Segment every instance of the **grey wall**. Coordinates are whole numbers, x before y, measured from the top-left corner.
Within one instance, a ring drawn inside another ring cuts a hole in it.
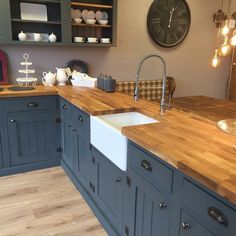
[[[192,15],[192,23],[189,34],[185,40],[180,46],[170,49],[164,49],[156,45],[150,38],[147,32],[146,25],[146,18],[147,12],[152,0],[118,0],[118,30],[117,47],[108,49],[98,48],[52,47],[20,46],[1,46],[1,49],[5,51],[8,55],[11,80],[12,83],[18,75],[19,63],[22,59],[22,54],[28,52],[30,56],[37,73],[38,78],[41,78],[41,72],[50,70],[55,71],[55,67],[61,67],[70,59],[78,58],[88,62],[90,66],[90,75],[95,76],[102,72],[110,74],[118,80],[134,80],[136,71],[137,64],[141,57],[149,53],[157,53],[164,57],[167,62],[168,75],[172,76],[176,79],[177,85],[175,96],[197,95],[199,94],[223,98],[225,97],[227,83],[229,72],[230,58],[223,59],[221,66],[217,69],[213,69],[210,65],[210,61],[214,51],[217,31],[212,21],[212,14],[217,11],[220,5],[221,0],[188,0]],[[156,62],[151,60],[150,65],[145,65],[143,70],[142,77],[146,79],[155,79],[161,77],[161,66]],[[236,10],[236,3],[233,3],[235,8]]]

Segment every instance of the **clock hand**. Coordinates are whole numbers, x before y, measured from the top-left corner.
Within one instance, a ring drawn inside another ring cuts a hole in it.
[[[170,12],[170,15],[168,27],[169,29],[171,26],[171,25],[173,14],[175,10],[174,6]]]

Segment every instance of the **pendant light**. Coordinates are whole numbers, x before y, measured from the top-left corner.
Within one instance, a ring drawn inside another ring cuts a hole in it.
[[[233,35],[230,41],[230,43],[232,46],[236,46],[236,28],[233,33]]]
[[[228,56],[229,55],[231,51],[231,47],[228,42],[228,38],[226,35],[225,38],[224,42],[220,47],[220,51],[219,52],[220,56]]]
[[[218,55],[218,50],[216,47],[214,57],[212,59],[211,63],[212,67],[216,68],[217,67],[220,65],[220,57]]]

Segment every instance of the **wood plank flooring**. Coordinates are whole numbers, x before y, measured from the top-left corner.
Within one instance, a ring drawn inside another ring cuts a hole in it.
[[[107,236],[107,234],[102,227],[82,197],[65,174],[61,167],[56,167],[27,173],[4,177],[0,177],[0,235],[3,236]]]

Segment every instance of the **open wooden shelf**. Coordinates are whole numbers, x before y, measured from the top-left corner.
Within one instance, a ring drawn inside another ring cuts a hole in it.
[[[107,25],[93,24],[88,24],[82,23],[80,24],[72,23],[73,26],[84,27],[93,27],[106,28],[110,28],[113,26],[111,25]]]
[[[113,7],[114,6],[110,5],[96,4],[86,3],[72,2],[71,1],[71,6],[77,6],[88,7],[101,8],[108,9],[112,9]]]
[[[42,21],[28,20],[16,19],[18,18],[12,18],[11,21],[14,22],[25,23],[29,23],[44,24],[52,24],[59,25],[62,23],[58,21]]]

